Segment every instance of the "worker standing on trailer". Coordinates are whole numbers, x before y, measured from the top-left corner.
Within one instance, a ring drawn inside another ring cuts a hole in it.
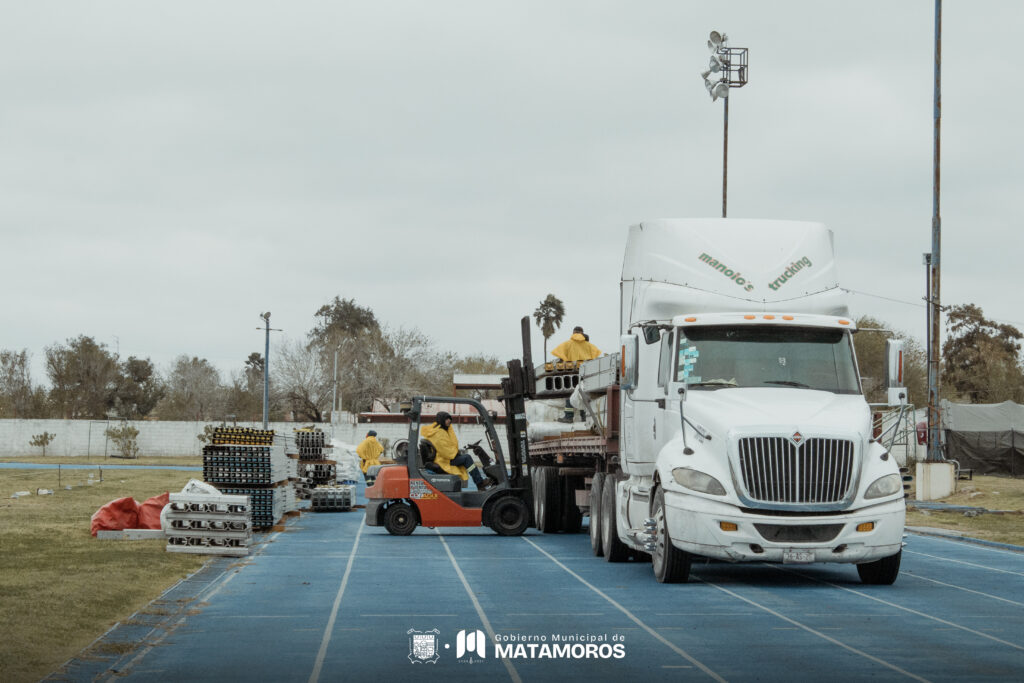
[[[580,361],[591,360],[603,354],[594,344],[590,343],[581,326],[576,326],[570,339],[560,344],[551,351],[551,354],[563,361]]]
[[[372,466],[380,465],[379,456],[383,453],[384,449],[382,445],[376,439],[377,433],[373,430],[368,431],[365,439],[357,446],[356,451],[361,460],[360,466],[363,473],[365,482],[368,486],[372,486],[375,482],[375,476],[368,475],[368,469]]]
[[[560,344],[552,350],[551,354],[563,361],[572,362],[591,360],[600,356],[602,352],[593,344],[589,340],[589,336],[585,334],[582,326],[576,326],[570,339]],[[574,411],[570,399],[566,399],[564,415],[557,421],[571,424],[574,420]],[[583,414],[581,410],[579,415],[583,420]]]
[[[458,440],[452,426],[453,419],[449,413],[442,411],[436,414],[434,423],[422,426],[420,430],[421,435],[433,445],[436,452],[434,463],[446,473],[460,476],[465,483],[471,475],[478,490],[485,490],[494,485],[495,481],[490,478],[484,479],[480,469],[470,455],[459,452]]]

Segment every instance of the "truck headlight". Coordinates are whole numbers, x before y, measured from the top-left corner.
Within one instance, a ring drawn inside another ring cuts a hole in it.
[[[689,468],[675,468],[673,471],[673,476],[677,483],[688,489],[712,495],[717,495],[722,496],[726,495],[726,491],[720,482],[715,478],[705,473]]]
[[[894,473],[882,477],[873,482],[868,488],[864,495],[865,499],[871,499],[884,497],[892,495],[902,490],[902,480],[899,474]]]

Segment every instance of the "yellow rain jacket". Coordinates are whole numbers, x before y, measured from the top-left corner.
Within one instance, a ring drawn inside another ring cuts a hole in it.
[[[458,455],[458,440],[453,428],[444,429],[435,422],[421,427],[420,434],[436,448],[436,456],[434,462],[447,473],[460,476],[464,481],[468,481],[469,477],[466,468],[452,465],[451,460]]]
[[[569,340],[560,344],[551,351],[551,354],[564,361],[575,361],[590,360],[599,357],[602,353],[597,347],[586,340],[583,334],[579,333],[574,333]]]
[[[357,446],[356,450],[361,460],[360,466],[363,473],[365,474],[369,467],[382,464],[379,461],[379,456],[383,453],[384,449],[374,436],[369,436]]]

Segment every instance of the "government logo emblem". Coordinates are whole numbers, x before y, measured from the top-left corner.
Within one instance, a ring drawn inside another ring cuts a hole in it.
[[[436,663],[439,656],[438,651],[438,641],[439,631],[437,628],[427,631],[419,631],[411,628],[407,633],[409,637],[409,660],[413,663]]]

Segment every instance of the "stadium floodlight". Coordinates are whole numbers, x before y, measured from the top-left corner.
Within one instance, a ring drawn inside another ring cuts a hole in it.
[[[733,48],[728,46],[728,36],[723,32],[711,31],[707,45],[711,54],[707,69],[701,72],[705,87],[713,102],[721,98],[724,104],[723,166],[722,217],[726,218],[727,200],[728,120],[729,96],[733,88],[743,87],[748,82],[748,48]],[[712,80],[712,74],[718,75]]]

